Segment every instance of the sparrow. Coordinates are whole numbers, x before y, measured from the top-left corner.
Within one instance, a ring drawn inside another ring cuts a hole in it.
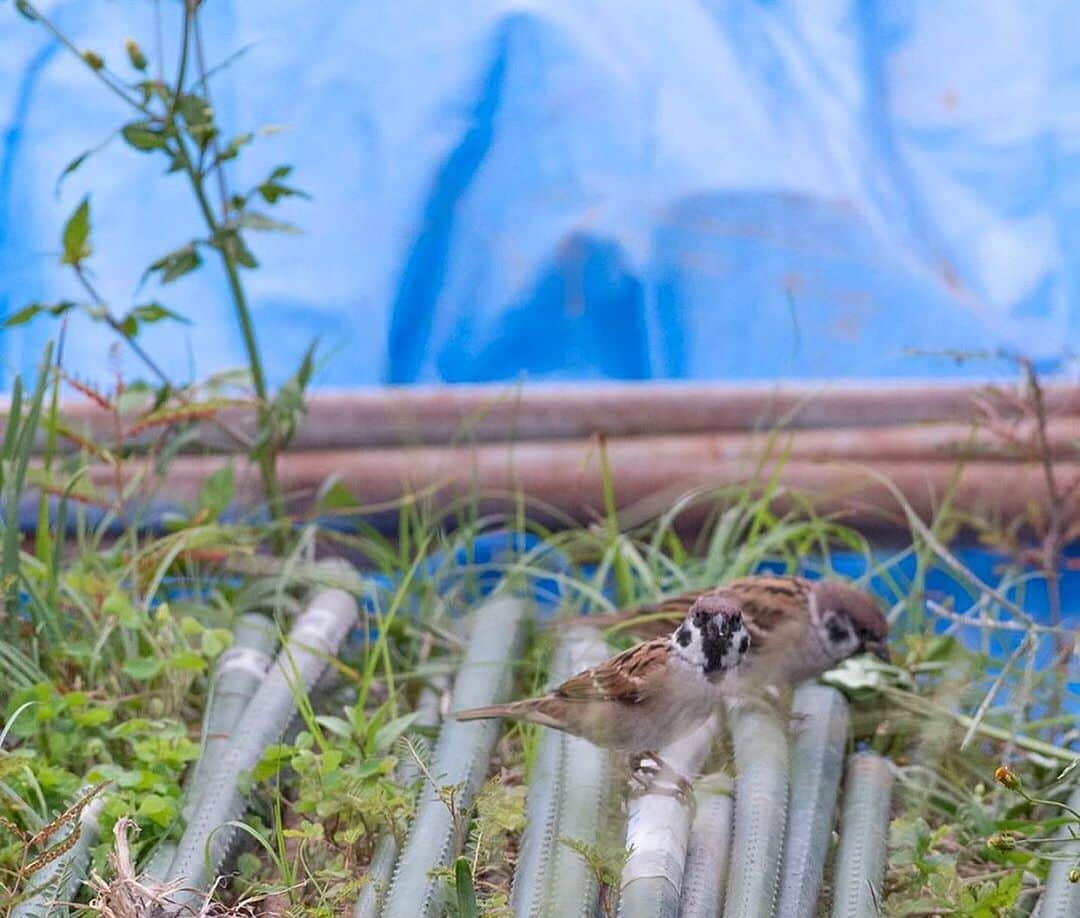
[[[738,578],[711,589],[702,589],[675,595],[656,602],[604,616],[593,616],[591,621],[605,627],[616,625],[644,638],[671,627],[671,621],[689,615],[736,606],[741,609],[744,626],[750,636],[749,653],[733,678],[728,680],[728,694],[745,694],[771,685],[783,689],[817,677],[849,657],[868,651],[887,663],[890,659],[887,644],[888,624],[876,600],[865,591],[835,580],[814,581],[794,576],[757,575]]]
[[[727,684],[750,650],[752,639],[738,604],[729,597],[715,597],[707,606],[690,611],[672,633],[639,643],[598,665],[573,676],[544,696],[457,712],[455,717],[461,721],[495,718],[519,719],[547,726],[585,739],[598,746],[631,753],[632,764],[648,757],[662,762],[654,751],[703,724],[727,690]]]

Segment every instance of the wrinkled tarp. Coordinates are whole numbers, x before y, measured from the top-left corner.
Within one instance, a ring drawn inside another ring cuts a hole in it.
[[[227,135],[269,123],[286,127],[246,150],[230,171],[236,188],[250,187],[283,162],[312,200],[289,199],[275,214],[303,227],[304,236],[259,236],[253,244],[263,267],[247,277],[272,381],[288,378],[312,336],[319,335],[326,357],[318,378],[325,385],[524,379],[683,378],[722,380],[986,375],[999,366],[915,355],[911,351],[1021,349],[1053,372],[1080,343],[1080,17],[1069,2],[721,2],[717,0],[571,0],[539,2],[403,0],[307,4],[214,0],[203,7],[210,63],[252,46],[213,80],[213,102]],[[54,261],[62,221],[86,192],[92,193],[96,281],[117,311],[153,298],[193,319],[193,326],[148,328],[144,344],[179,380],[240,364],[244,354],[218,265],[167,288],[135,290],[145,265],[199,232],[197,215],[180,179],[116,139],[55,190],[57,175],[77,153],[102,141],[127,114],[56,42],[5,5],[0,20],[0,312],[78,293]],[[125,73],[123,39],[132,34],[154,55],[153,3],[64,1],[42,4],[74,39]],[[106,331],[79,320],[66,337],[65,363],[80,374],[105,380],[113,365]],[[46,321],[3,335],[4,382],[32,367],[52,327]],[[179,4],[161,4],[171,71]],[[125,350],[124,372],[146,375]]]

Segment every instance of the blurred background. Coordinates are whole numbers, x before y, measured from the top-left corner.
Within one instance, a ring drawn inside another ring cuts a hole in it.
[[[1016,369],[993,361],[958,362],[940,352],[1009,349],[1030,355],[1043,375],[1068,374],[1080,337],[1080,62],[1080,19],[1069,2],[724,2],[720,0],[516,2],[489,0],[291,3],[214,0],[201,13],[210,96],[223,137],[264,129],[228,168],[235,187],[254,185],[279,163],[293,166],[288,183],[309,193],[279,202],[274,216],[297,225],[301,234],[248,234],[260,267],[245,276],[272,386],[291,376],[312,337],[321,340],[317,387],[511,380],[693,379],[732,380],[986,377]],[[0,26],[0,314],[75,295],[74,280],[55,263],[63,222],[86,193],[91,193],[95,284],[110,305],[153,298],[192,321],[149,325],[139,339],[169,373],[184,382],[246,362],[217,260],[163,288],[139,282],[146,265],[198,234],[201,220],[181,179],[115,137],[57,186],[66,163],[105,142],[128,113],[48,31],[22,21],[9,7]],[[124,38],[136,36],[152,61],[176,59],[177,4],[132,0],[95,4],[70,0],[40,4],[79,48],[93,49],[112,70],[125,71]],[[118,359],[134,376],[145,371],[130,354],[110,355],[111,330],[73,315],[65,342],[64,363],[76,376],[107,379]],[[3,385],[32,370],[56,326],[43,320],[3,332]]]

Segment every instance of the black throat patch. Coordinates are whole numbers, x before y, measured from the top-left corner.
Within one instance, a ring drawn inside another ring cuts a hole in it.
[[[735,633],[740,630],[742,626],[741,617],[729,615],[711,616],[704,622],[702,630],[702,649],[705,659],[704,672],[709,673],[716,672],[722,668],[725,656],[731,651]]]

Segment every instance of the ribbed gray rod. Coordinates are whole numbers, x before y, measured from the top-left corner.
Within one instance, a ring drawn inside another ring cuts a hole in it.
[[[847,701],[837,689],[809,682],[796,689],[792,709],[792,748],[790,800],[777,915],[781,918],[816,918],[818,905],[830,837],[844,765],[849,718]]]
[[[231,738],[217,761],[208,761],[199,781],[206,784],[181,840],[166,880],[182,880],[187,887],[203,891],[222,867],[238,832],[224,823],[242,818],[247,805],[238,785],[239,776],[255,767],[267,747],[281,739],[297,709],[297,697],[311,690],[357,619],[357,604],[352,595],[336,588],[318,592],[295,622],[284,647],[249,702]],[[197,896],[192,893],[176,893],[173,902],[188,904]]]
[[[562,842],[564,838],[592,846],[597,845],[614,787],[612,755],[585,740],[542,727],[533,767],[526,808],[526,822],[513,880],[511,902],[516,918],[590,918],[595,914],[599,890],[595,877],[578,854]],[[556,651],[551,669],[550,684],[555,685],[576,673],[602,662],[610,653],[605,642],[594,629],[578,625],[567,632]]]
[[[888,760],[872,752],[860,752],[849,758],[844,787],[839,849],[837,853],[833,895],[832,918],[877,918],[880,904],[883,900],[882,887],[884,877],[891,797],[894,775]]]
[[[468,826],[461,823],[486,777],[491,754],[503,726],[498,720],[464,722],[448,719],[441,730],[429,769],[437,787],[426,781],[388,893],[382,918],[420,918],[443,913],[442,895],[444,882],[431,876],[433,871],[449,864],[463,841]],[[454,683],[452,707],[455,711],[506,701],[512,684],[513,668],[524,645],[524,622],[531,611],[531,603],[517,598],[502,597],[488,601],[477,610],[466,655]],[[446,788],[456,787],[453,800],[458,819],[457,826],[445,798]]]

